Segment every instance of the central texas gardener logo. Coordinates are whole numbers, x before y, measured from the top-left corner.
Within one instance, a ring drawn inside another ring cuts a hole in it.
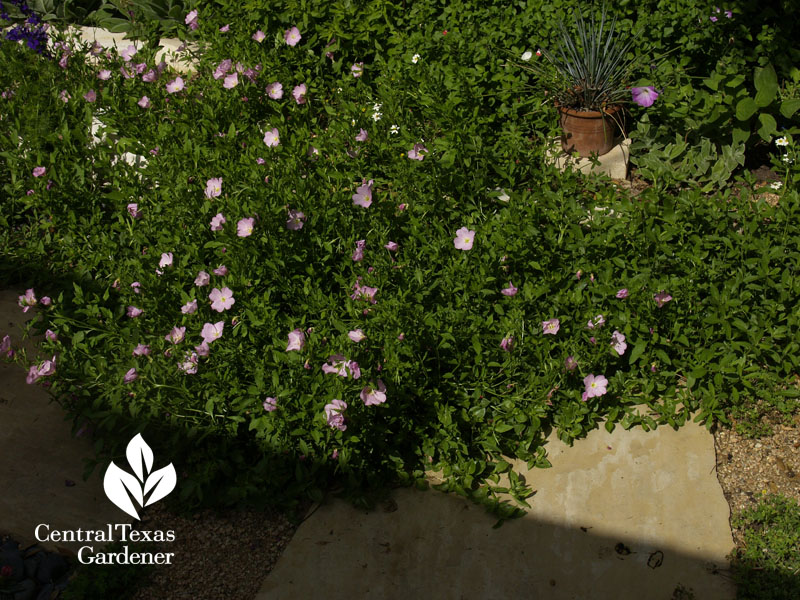
[[[152,449],[148,446],[140,434],[136,434],[130,441],[126,449],[126,456],[129,464],[135,476],[120,468],[112,461],[106,471],[104,478],[104,489],[107,496],[117,507],[136,519],[140,518],[133,500],[141,507],[149,506],[168,495],[176,486],[177,478],[175,469],[172,463],[156,471],[152,471],[154,457]]]

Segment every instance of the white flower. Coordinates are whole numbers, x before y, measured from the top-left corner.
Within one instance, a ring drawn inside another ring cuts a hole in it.
[[[373,106],[373,110],[376,112],[380,111],[382,104],[378,103],[375,103]]]
[[[787,155],[783,155],[782,158],[783,162],[788,163],[792,163],[793,161],[794,160]]]
[[[788,146],[789,142],[787,137],[784,136],[775,140],[775,144],[778,146]]]
[[[337,88],[337,93],[341,93],[343,91],[341,87]]]
[[[782,186],[782,182],[778,181],[776,181],[772,183],[771,182],[770,187],[774,190],[779,190]]]
[[[414,54],[411,60],[413,62],[411,63],[417,64],[420,58],[420,55],[418,54]]]
[[[390,128],[390,134],[398,134],[399,132],[399,126],[395,125],[392,125]]]
[[[351,125],[354,126],[356,125],[356,123],[355,119],[352,119],[351,121]]]
[[[533,55],[531,51],[527,51],[522,54],[521,59],[524,61],[529,61],[532,57]]]
[[[377,122],[378,121],[379,121],[382,115],[381,113],[376,111],[372,115],[373,120]]]

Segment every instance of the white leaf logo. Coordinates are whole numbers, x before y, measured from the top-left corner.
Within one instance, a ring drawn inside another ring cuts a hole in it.
[[[126,458],[135,476],[120,468],[112,461],[106,471],[104,478],[104,489],[107,496],[116,506],[132,517],[140,519],[133,499],[141,508],[152,504],[165,497],[175,488],[177,481],[176,471],[171,463],[164,468],[151,472],[154,458],[152,450],[146,443],[139,433],[129,443],[126,449]]]

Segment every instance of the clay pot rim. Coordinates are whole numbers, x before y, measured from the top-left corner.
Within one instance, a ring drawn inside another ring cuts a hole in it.
[[[586,110],[582,110],[561,106],[556,103],[555,106],[561,113],[580,118],[600,118],[606,116],[612,116],[614,115],[624,108],[622,104],[613,104],[606,107],[602,111]]]

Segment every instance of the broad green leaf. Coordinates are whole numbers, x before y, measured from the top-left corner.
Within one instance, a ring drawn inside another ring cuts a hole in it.
[[[781,115],[788,119],[792,117],[800,108],[800,99],[793,98],[785,100],[781,103],[780,108]]]
[[[759,116],[759,121],[761,125],[757,131],[759,135],[764,141],[769,142],[771,138],[777,131],[777,123],[773,117],[766,113],[761,113]]]
[[[736,118],[741,121],[745,121],[751,118],[758,110],[758,106],[753,99],[748,97],[739,101],[736,106]]]
[[[778,85],[777,76],[774,69],[771,64],[764,68],[757,68],[755,72],[755,85],[757,92],[755,103],[760,107],[764,107],[770,104],[774,99],[778,90]]]

